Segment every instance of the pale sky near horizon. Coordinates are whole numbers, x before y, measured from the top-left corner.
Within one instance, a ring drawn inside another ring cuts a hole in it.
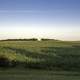
[[[63,40],[80,40],[80,0],[0,0],[0,39],[4,39],[17,38],[51,38]]]

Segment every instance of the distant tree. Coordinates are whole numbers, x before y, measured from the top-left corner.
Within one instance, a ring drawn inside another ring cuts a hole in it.
[[[0,40],[3,41],[38,41],[38,39],[36,38],[31,38],[29,39],[12,39]]]
[[[59,41],[55,39],[54,39],[42,38],[41,41]]]

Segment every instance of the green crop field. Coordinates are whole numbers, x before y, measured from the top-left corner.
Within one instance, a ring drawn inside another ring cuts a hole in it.
[[[53,40],[49,41],[0,41],[0,80],[80,80],[80,41],[58,41]]]

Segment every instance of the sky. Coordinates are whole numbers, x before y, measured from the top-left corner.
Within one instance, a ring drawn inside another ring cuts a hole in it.
[[[7,39],[22,38],[47,38],[63,40],[80,40],[80,0],[0,0],[0,39]]]

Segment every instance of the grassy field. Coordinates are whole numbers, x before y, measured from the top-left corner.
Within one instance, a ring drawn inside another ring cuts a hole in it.
[[[1,68],[0,71],[0,80],[7,80],[5,79],[10,80],[80,80],[80,41],[0,41],[0,62],[1,60],[0,64]],[[7,61],[2,62],[2,56],[3,57],[5,57]],[[12,66],[14,61],[15,64],[13,68]],[[8,62],[8,64],[5,63]],[[2,65],[1,62],[2,63],[3,63]],[[3,65],[3,67],[1,66]]]
[[[41,70],[31,70],[33,69],[29,70],[30,69],[26,70],[21,70],[17,69],[19,70],[11,69],[13,70],[8,69],[10,70],[6,70],[2,71],[1,69],[0,74],[0,80],[80,80],[80,73],[78,72],[64,71],[55,71]]]

